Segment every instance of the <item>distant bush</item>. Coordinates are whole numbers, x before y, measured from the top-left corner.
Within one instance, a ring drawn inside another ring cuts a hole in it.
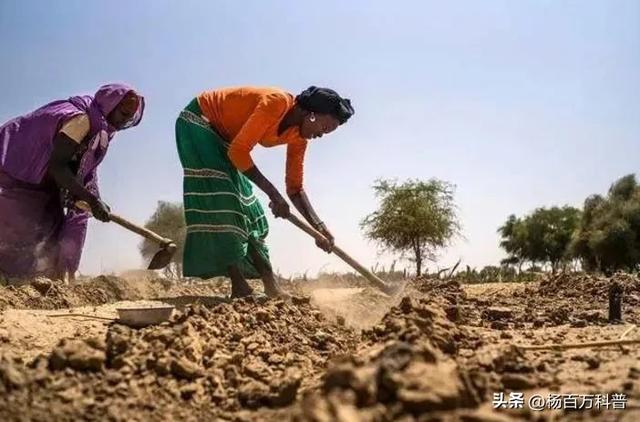
[[[606,197],[594,194],[585,200],[582,217],[574,234],[570,247],[571,253],[581,260],[584,269],[588,271],[599,271],[609,274],[619,270],[630,271],[640,271],[640,188],[634,175],[630,174],[619,179],[610,188]]]
[[[521,218],[511,215],[502,227],[498,229],[501,239],[500,246],[508,253],[508,257],[502,261],[502,265],[517,265],[519,271],[524,263],[549,265],[553,273],[570,263],[572,258],[569,248],[573,235],[578,226],[580,218],[580,210],[565,205],[564,207],[541,208],[536,209],[532,213]]]

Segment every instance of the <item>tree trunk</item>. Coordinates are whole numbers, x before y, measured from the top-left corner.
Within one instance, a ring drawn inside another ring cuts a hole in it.
[[[414,241],[414,249],[416,265],[416,277],[420,277],[422,273],[422,253],[419,242],[418,240]]]

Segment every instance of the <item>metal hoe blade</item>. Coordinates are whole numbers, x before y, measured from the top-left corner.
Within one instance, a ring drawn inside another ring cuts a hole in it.
[[[177,249],[176,244],[170,243],[160,249],[153,257],[150,262],[148,266],[148,270],[154,270],[163,268],[170,264],[175,253]]]

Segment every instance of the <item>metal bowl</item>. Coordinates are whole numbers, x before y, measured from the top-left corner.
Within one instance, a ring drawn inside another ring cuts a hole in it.
[[[117,322],[133,327],[140,328],[161,323],[169,320],[173,312],[174,308],[173,306],[165,306],[163,307],[129,308],[118,308],[117,310],[119,317]]]

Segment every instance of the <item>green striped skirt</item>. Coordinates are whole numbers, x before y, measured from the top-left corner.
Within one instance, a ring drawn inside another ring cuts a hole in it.
[[[248,253],[248,247],[255,248],[265,261],[269,262],[268,250],[264,242],[268,232],[268,225],[263,208],[254,194],[250,180],[234,167],[227,156],[228,145],[211,127],[203,117],[196,98],[180,114],[176,122],[176,136],[177,146],[184,173],[183,187],[184,193],[184,205],[187,230],[183,261],[183,276],[206,278],[228,275],[228,266],[237,265],[246,278],[258,278],[259,275]]]

